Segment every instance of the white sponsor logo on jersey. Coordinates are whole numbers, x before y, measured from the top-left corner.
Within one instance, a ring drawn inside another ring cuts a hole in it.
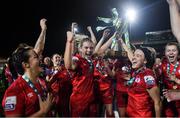
[[[16,96],[10,96],[6,98],[5,103],[5,109],[4,107],[5,111],[10,111],[14,110],[17,102]]]
[[[33,98],[33,93],[31,92],[26,95],[31,98],[32,96]]]
[[[150,76],[144,76],[144,78],[145,82],[149,85],[151,85],[155,84],[155,80],[153,76],[149,75]]]

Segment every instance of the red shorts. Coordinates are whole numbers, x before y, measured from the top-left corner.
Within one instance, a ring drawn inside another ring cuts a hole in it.
[[[127,92],[116,91],[117,105],[119,107],[127,107],[128,97],[128,96]]]
[[[99,82],[99,92],[101,97],[100,98],[103,102],[105,104],[112,104],[113,100],[113,94],[111,85],[111,81],[110,80],[109,81],[107,77],[105,81],[101,80]]]
[[[111,88],[110,88],[105,91],[100,91],[101,97],[102,100],[104,104],[112,104],[113,100],[113,97]]]

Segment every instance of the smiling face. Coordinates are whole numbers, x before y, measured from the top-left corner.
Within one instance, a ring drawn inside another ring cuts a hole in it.
[[[178,55],[179,51],[178,53],[178,49],[176,45],[167,45],[165,49],[165,55],[170,63],[176,63]]]
[[[142,67],[147,63],[145,57],[145,56],[142,50],[138,49],[134,52],[134,53],[132,61],[132,68],[134,69],[138,69]]]
[[[52,58],[53,65],[55,66],[59,66],[61,62],[62,58],[59,54],[54,54]]]
[[[94,44],[93,43],[89,41],[86,41],[82,43],[82,47],[80,47],[81,56],[85,58],[87,57],[88,58],[92,56],[94,49]]]

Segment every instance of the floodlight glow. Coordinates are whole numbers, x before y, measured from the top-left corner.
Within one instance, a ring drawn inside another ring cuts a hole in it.
[[[74,28],[74,31],[75,33],[78,32],[78,28]]]
[[[135,10],[133,9],[128,9],[126,12],[126,18],[127,18],[129,22],[134,22],[136,20],[137,14]]]

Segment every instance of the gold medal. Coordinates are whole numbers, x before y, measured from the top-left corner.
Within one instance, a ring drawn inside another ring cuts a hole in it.
[[[173,89],[177,89],[177,85],[173,85]]]

